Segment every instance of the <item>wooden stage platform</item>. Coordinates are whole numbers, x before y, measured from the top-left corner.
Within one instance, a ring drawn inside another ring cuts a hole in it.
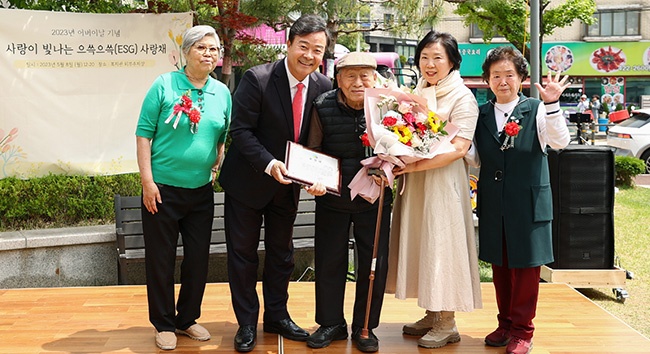
[[[230,303],[228,284],[218,283],[207,286],[200,323],[212,333],[212,339],[206,342],[195,341],[179,335],[177,350],[160,352],[154,344],[154,331],[148,320],[145,286],[120,286],[68,288],[10,289],[0,291],[0,354],[72,353],[76,354],[97,353],[234,353],[233,340],[237,327]],[[650,353],[650,341],[570,287],[563,284],[541,284],[533,354],[554,353]],[[401,335],[402,324],[421,318],[423,313],[414,300],[403,301],[395,299],[393,295],[386,295],[381,325],[375,332],[380,340],[380,354],[436,353],[505,353],[504,349],[484,346],[483,337],[496,326],[496,308],[492,283],[482,283],[484,308],[470,313],[457,313],[457,324],[462,338],[460,342],[438,349],[417,348],[415,337]],[[312,350],[303,343],[284,340],[276,335],[262,333],[261,324],[258,328],[258,345],[252,353],[269,354],[296,353],[360,353],[350,340],[335,342],[327,348]],[[315,330],[313,283],[303,282],[290,284],[290,312],[297,323],[311,331]],[[351,302],[354,283],[349,283],[346,304],[347,314],[351,313]]]

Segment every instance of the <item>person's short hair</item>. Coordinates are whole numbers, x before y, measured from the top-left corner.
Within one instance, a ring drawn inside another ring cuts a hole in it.
[[[528,64],[526,60],[518,50],[511,46],[499,46],[488,51],[486,58],[482,66],[483,73],[482,74],[482,78],[486,83],[489,82],[490,70],[492,64],[504,60],[510,61],[514,64],[516,72],[521,77],[522,83],[528,76]]]
[[[317,15],[311,14],[305,14],[295,21],[291,27],[289,33],[288,41],[292,43],[296,36],[303,36],[311,34],[311,33],[324,32],[326,36],[327,40],[327,46],[329,46],[331,40],[331,36],[330,32],[327,27],[325,20],[321,17]]]
[[[212,26],[206,25],[198,25],[190,28],[185,31],[183,35],[181,49],[184,54],[187,54],[192,46],[197,42],[202,39],[206,36],[213,36],[216,40],[218,48],[220,45],[220,40],[215,30]]]
[[[600,99],[599,95],[595,94],[592,96],[592,99]]]
[[[419,69],[419,64],[421,52],[429,45],[435,43],[441,44],[445,49],[447,56],[452,64],[452,70],[459,70],[462,61],[462,57],[458,49],[458,44],[456,39],[451,34],[444,32],[439,32],[435,30],[430,30],[417,45],[414,58],[414,63]]]
[[[377,63],[374,57],[368,53],[360,52],[350,52],[345,55],[339,59],[336,65],[336,69],[339,70],[343,68],[356,67],[365,67],[375,69],[377,68]]]

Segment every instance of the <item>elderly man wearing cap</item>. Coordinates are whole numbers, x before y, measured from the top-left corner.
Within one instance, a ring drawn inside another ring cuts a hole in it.
[[[364,352],[374,352],[378,350],[378,339],[371,331],[378,326],[384,294],[387,270],[388,243],[392,195],[389,188],[386,189],[379,238],[372,297],[368,327],[370,331],[367,339],[360,337],[365,320],[374,237],[378,211],[379,201],[372,204],[359,197],[351,200],[348,185],[361,167],[360,161],[367,157],[367,151],[360,138],[365,132],[364,101],[364,89],[374,87],[377,77],[375,70],[377,66],[375,59],[367,53],[351,52],[339,60],[336,66],[336,81],[338,88],[322,94],[315,99],[308,142],[308,146],[341,159],[342,188],[340,197],[323,193],[316,198],[315,244],[316,300],[316,322],[321,326],[307,340],[308,347],[323,348],[335,340],[346,340],[349,334],[344,314],[344,296],[348,265],[349,230],[352,224],[358,255],[358,274],[352,324],[352,338],[358,349]]]

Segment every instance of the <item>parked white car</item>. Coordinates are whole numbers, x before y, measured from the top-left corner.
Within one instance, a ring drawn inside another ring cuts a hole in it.
[[[631,112],[631,116],[627,119],[609,129],[607,136],[607,144],[616,148],[615,155],[632,156],[642,159],[645,164],[645,173],[650,173],[650,109],[639,109]]]

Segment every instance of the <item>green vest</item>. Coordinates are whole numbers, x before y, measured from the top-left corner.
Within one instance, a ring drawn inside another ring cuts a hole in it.
[[[519,118],[520,130],[514,142],[514,147],[501,151],[501,147],[505,138],[505,133],[498,134],[495,120],[493,104],[489,102],[481,106],[475,136],[476,147],[481,161],[481,165],[478,186],[477,214],[479,218],[479,259],[498,265],[502,265],[503,253],[502,243],[505,236],[509,268],[519,268],[534,267],[553,262],[552,237],[552,199],[546,150],[541,151],[537,130],[536,117],[540,101],[520,95],[519,102],[510,117]]]

